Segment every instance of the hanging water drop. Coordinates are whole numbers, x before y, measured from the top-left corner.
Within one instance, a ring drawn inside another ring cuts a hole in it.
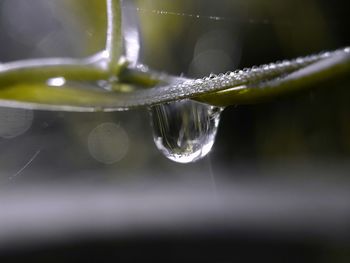
[[[151,122],[154,134],[154,140],[157,147],[168,159],[180,163],[189,163],[197,161],[206,156],[211,150],[215,140],[222,110],[222,108],[217,107],[189,100],[185,100],[166,104],[154,106],[150,108]]]

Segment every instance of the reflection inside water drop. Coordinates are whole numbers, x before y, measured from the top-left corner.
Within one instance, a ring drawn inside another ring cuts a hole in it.
[[[211,150],[215,140],[222,110],[221,108],[212,106],[189,100],[154,106],[150,108],[151,119],[154,135],[154,140],[157,147],[167,158],[173,161],[181,163],[188,163],[198,161],[207,155]]]

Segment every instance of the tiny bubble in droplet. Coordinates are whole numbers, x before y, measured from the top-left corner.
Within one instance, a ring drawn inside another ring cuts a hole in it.
[[[209,75],[210,80],[211,79],[217,78],[217,75],[212,73]]]
[[[301,65],[302,65],[304,61],[303,58],[300,57],[296,59],[296,63],[297,63]]]
[[[322,58],[326,58],[330,57],[330,52],[324,52],[321,56]]]

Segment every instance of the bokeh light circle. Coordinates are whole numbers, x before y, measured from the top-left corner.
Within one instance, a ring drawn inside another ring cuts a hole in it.
[[[121,126],[114,123],[104,123],[99,125],[91,131],[88,137],[88,144],[89,152],[94,159],[102,163],[107,164],[113,164],[121,160],[125,157],[128,152],[129,148],[129,137],[127,133]]]

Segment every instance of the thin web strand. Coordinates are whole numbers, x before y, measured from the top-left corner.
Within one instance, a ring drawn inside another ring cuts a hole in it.
[[[268,19],[255,19],[251,18],[247,19],[247,20],[234,18],[226,16],[200,15],[202,14],[194,13],[178,12],[170,11],[155,9],[150,9],[142,8],[136,7],[138,8],[132,8],[135,9],[138,13],[151,14],[161,16],[174,16],[188,18],[202,20],[210,20],[214,22],[224,21],[237,22],[251,24],[262,24],[267,25],[274,24]],[[131,7],[125,7],[127,8],[125,9],[129,8]],[[290,24],[288,23],[286,22],[286,24]]]

